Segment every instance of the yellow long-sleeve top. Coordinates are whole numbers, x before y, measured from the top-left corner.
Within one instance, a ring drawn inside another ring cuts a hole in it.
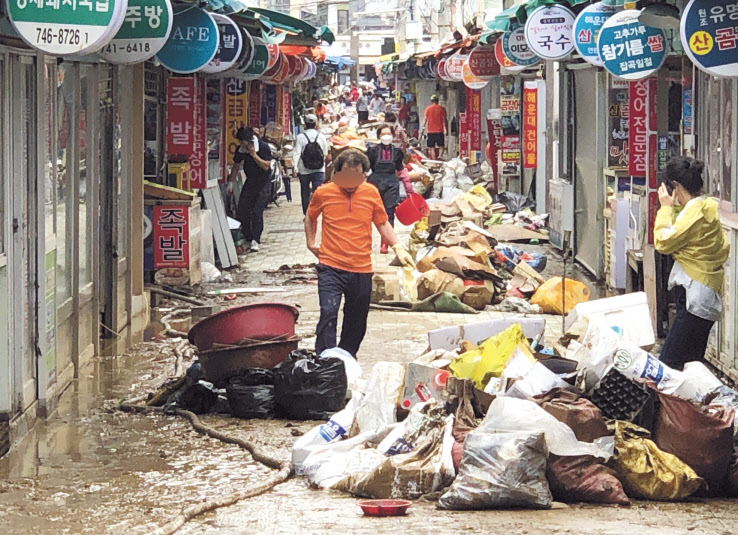
[[[691,279],[710,288],[719,294],[723,292],[724,272],[723,266],[728,259],[730,246],[727,236],[722,228],[719,217],[717,200],[703,196],[690,200],[676,218],[673,207],[664,206],[659,209],[655,218],[654,233],[654,244],[657,251],[663,254],[671,254]]]

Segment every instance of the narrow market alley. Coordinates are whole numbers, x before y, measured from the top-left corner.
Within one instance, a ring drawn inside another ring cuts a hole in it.
[[[170,520],[183,506],[230,494],[269,476],[270,471],[237,447],[197,434],[186,420],[173,416],[128,414],[114,409],[118,402],[152,392],[174,372],[173,340],[156,340],[140,343],[125,355],[101,357],[63,396],[57,414],[40,424],[0,462],[0,523],[7,534],[106,533],[132,535],[150,533]],[[178,534],[216,534],[431,533],[507,533],[517,535],[540,533],[659,534],[696,534],[729,535],[738,519],[734,501],[694,499],[679,503],[635,502],[629,507],[556,503],[549,511],[517,510],[458,512],[437,510],[434,500],[415,501],[407,517],[363,518],[354,496],[310,489],[303,477],[295,477],[269,492],[202,516],[186,524]],[[301,212],[297,203],[283,203],[266,211],[266,231],[262,251],[241,256],[241,267],[233,273],[234,283],[204,284],[201,292],[241,285],[281,288],[279,300],[300,306],[298,330],[305,347],[310,347],[318,315],[317,294],[311,270],[278,271],[280,267],[313,262],[304,246]],[[359,363],[367,372],[377,361],[410,362],[426,351],[428,330],[512,315],[499,312],[482,312],[477,315],[371,310],[367,338],[359,355]],[[220,430],[252,440],[279,458],[289,461],[294,440],[320,422],[273,420],[243,420],[223,415],[202,415],[202,421]],[[546,342],[560,336],[560,317],[546,316]],[[379,269],[386,265],[390,256],[374,253]],[[260,300],[262,296],[240,297],[238,303]]]

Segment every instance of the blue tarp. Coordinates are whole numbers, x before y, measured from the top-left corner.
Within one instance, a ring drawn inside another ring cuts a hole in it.
[[[349,58],[341,56],[327,56],[325,60],[325,64],[335,65],[338,70],[341,70],[347,67],[351,67],[351,66],[355,65],[355,61]]]

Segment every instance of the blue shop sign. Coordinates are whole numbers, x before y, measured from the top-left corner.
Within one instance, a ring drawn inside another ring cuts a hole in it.
[[[171,71],[182,74],[195,72],[201,69],[211,61],[217,52],[220,40],[217,24],[209,13],[199,8],[187,7],[174,16],[173,25],[169,38],[164,46],[156,56],[163,66]]]
[[[604,66],[598,51],[597,42],[600,31],[605,22],[615,13],[615,8],[599,2],[584,8],[575,21],[573,34],[575,47],[584,60],[599,67]]]
[[[666,37],[663,30],[644,25],[637,20],[641,10],[625,10],[610,17],[601,28],[597,42],[598,52],[605,68],[616,77],[628,80],[640,80],[653,74],[661,67],[666,58]]]
[[[681,41],[686,52],[694,64],[704,71],[712,75],[726,77],[738,77],[738,2],[734,0],[692,0],[684,10],[681,20]]]

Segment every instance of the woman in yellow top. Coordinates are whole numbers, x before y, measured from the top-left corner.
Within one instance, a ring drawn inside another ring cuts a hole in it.
[[[718,201],[702,194],[703,183],[702,174],[704,163],[690,158],[678,157],[668,161],[665,171],[665,182],[660,187],[658,193],[661,206],[655,218],[654,233],[655,250],[663,254],[671,254],[675,262],[669,278],[668,289],[674,290],[677,308],[676,317],[664,343],[660,359],[671,367],[681,370],[686,362],[704,359],[710,331],[715,322],[721,318],[724,275],[723,265],[728,259],[730,246],[727,237],[722,228],[718,213]],[[675,205],[683,206],[677,216],[674,209]]]

